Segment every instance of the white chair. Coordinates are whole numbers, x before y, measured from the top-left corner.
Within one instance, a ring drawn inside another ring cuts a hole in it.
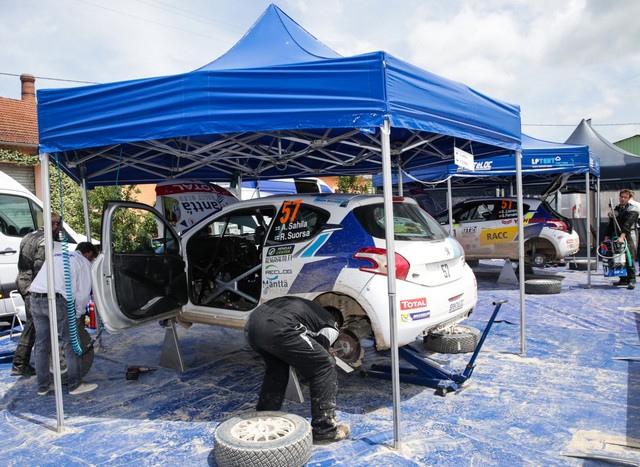
[[[11,339],[14,331],[14,326],[16,318],[20,326],[21,330],[23,329],[23,324],[19,315],[21,314],[25,314],[25,306],[21,296],[17,290],[10,291],[10,298],[14,309],[12,321],[11,326],[10,337]],[[22,303],[22,305],[19,304]]]

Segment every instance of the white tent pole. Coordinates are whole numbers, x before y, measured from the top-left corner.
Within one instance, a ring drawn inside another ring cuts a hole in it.
[[[589,172],[588,170],[585,174],[586,211],[587,225],[586,239],[587,257],[587,288],[591,288],[591,222],[590,194]]]
[[[403,196],[403,172],[401,156],[399,156],[397,160],[398,173],[397,180],[398,192],[398,196]]]
[[[84,218],[85,230],[85,234],[87,238],[87,241],[91,242],[91,235],[89,213],[88,196],[87,191],[86,172],[86,168],[83,166],[81,170],[82,176],[81,182],[82,190],[82,195]]]
[[[400,449],[401,445],[400,418],[400,396],[399,373],[399,353],[397,345],[396,295],[395,251],[394,236],[394,228],[392,191],[393,189],[391,173],[390,138],[390,122],[386,119],[381,129],[381,140],[383,179],[383,188],[385,232],[387,255],[389,313],[390,327],[391,376],[393,399],[394,449]]]
[[[48,295],[49,316],[50,324],[51,351],[54,371],[54,380],[57,420],[57,431],[61,432],[64,427],[64,414],[62,394],[62,388],[57,321],[56,298],[53,263],[53,239],[51,209],[50,187],[49,172],[49,155],[45,153],[40,155],[43,192],[44,228],[45,251]]]
[[[522,151],[516,151],[516,181],[518,232],[518,249],[519,265],[518,269],[519,275],[520,309],[521,327],[520,331],[521,337],[521,341],[520,354],[524,355],[526,350],[525,347],[525,301],[524,292],[525,272],[524,239],[524,226],[523,203],[522,170]]]
[[[452,206],[453,208],[452,201],[452,190],[451,175],[447,180],[447,204],[448,210],[449,232],[449,236],[455,237],[453,230],[453,223]]]
[[[600,185],[600,177],[598,177],[597,182],[597,190],[596,207],[595,205],[596,211],[595,219],[596,221],[596,242],[600,242],[600,235],[601,213],[601,205],[600,194],[601,196],[600,190],[601,186]]]

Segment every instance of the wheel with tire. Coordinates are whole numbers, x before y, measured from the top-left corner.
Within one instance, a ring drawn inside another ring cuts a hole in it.
[[[214,434],[214,456],[218,467],[254,467],[273,466],[280,467],[301,466],[307,463],[311,455],[312,447],[312,431],[309,422],[298,415],[272,411],[246,413],[235,416],[219,425]]]
[[[528,280],[525,280],[525,288],[524,290],[526,294],[559,294],[561,291],[561,282],[557,280],[547,279],[532,279]]]
[[[94,351],[93,347],[89,348],[91,343],[91,337],[90,335],[83,325],[78,325],[78,336],[80,345],[83,352],[81,359],[81,364],[82,376],[85,376],[89,371],[92,366],[94,358]],[[65,343],[59,342],[60,350],[59,352],[60,356],[61,376],[62,384],[68,384],[68,380],[66,358],[64,347]],[[53,372],[53,368],[50,361],[50,371]]]
[[[424,348],[429,351],[441,353],[447,353],[452,354],[473,352],[478,344],[481,334],[479,330],[473,327],[465,325],[455,325],[447,329],[436,333],[429,333],[423,340]]]

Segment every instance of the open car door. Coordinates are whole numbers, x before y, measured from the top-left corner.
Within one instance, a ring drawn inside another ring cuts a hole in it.
[[[187,289],[186,270],[179,237],[170,224],[153,208],[144,204],[120,201],[105,202],[102,223],[102,251],[92,266],[93,289],[96,306],[105,327],[110,333],[120,332],[137,325],[169,318],[176,316],[187,301]],[[128,226],[122,220],[133,217],[136,221],[136,225]],[[157,229],[156,235],[148,234]]]

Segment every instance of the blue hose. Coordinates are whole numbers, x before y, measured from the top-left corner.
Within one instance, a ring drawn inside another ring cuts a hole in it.
[[[77,323],[76,319],[75,304],[72,287],[70,262],[68,246],[68,239],[65,233],[61,241],[64,271],[67,308],[70,332],[70,341],[75,354],[80,357],[83,353],[79,340]],[[58,170],[60,201],[60,209],[61,223],[64,218],[64,212],[62,196],[62,180],[60,167],[57,154],[55,155],[56,162]]]

